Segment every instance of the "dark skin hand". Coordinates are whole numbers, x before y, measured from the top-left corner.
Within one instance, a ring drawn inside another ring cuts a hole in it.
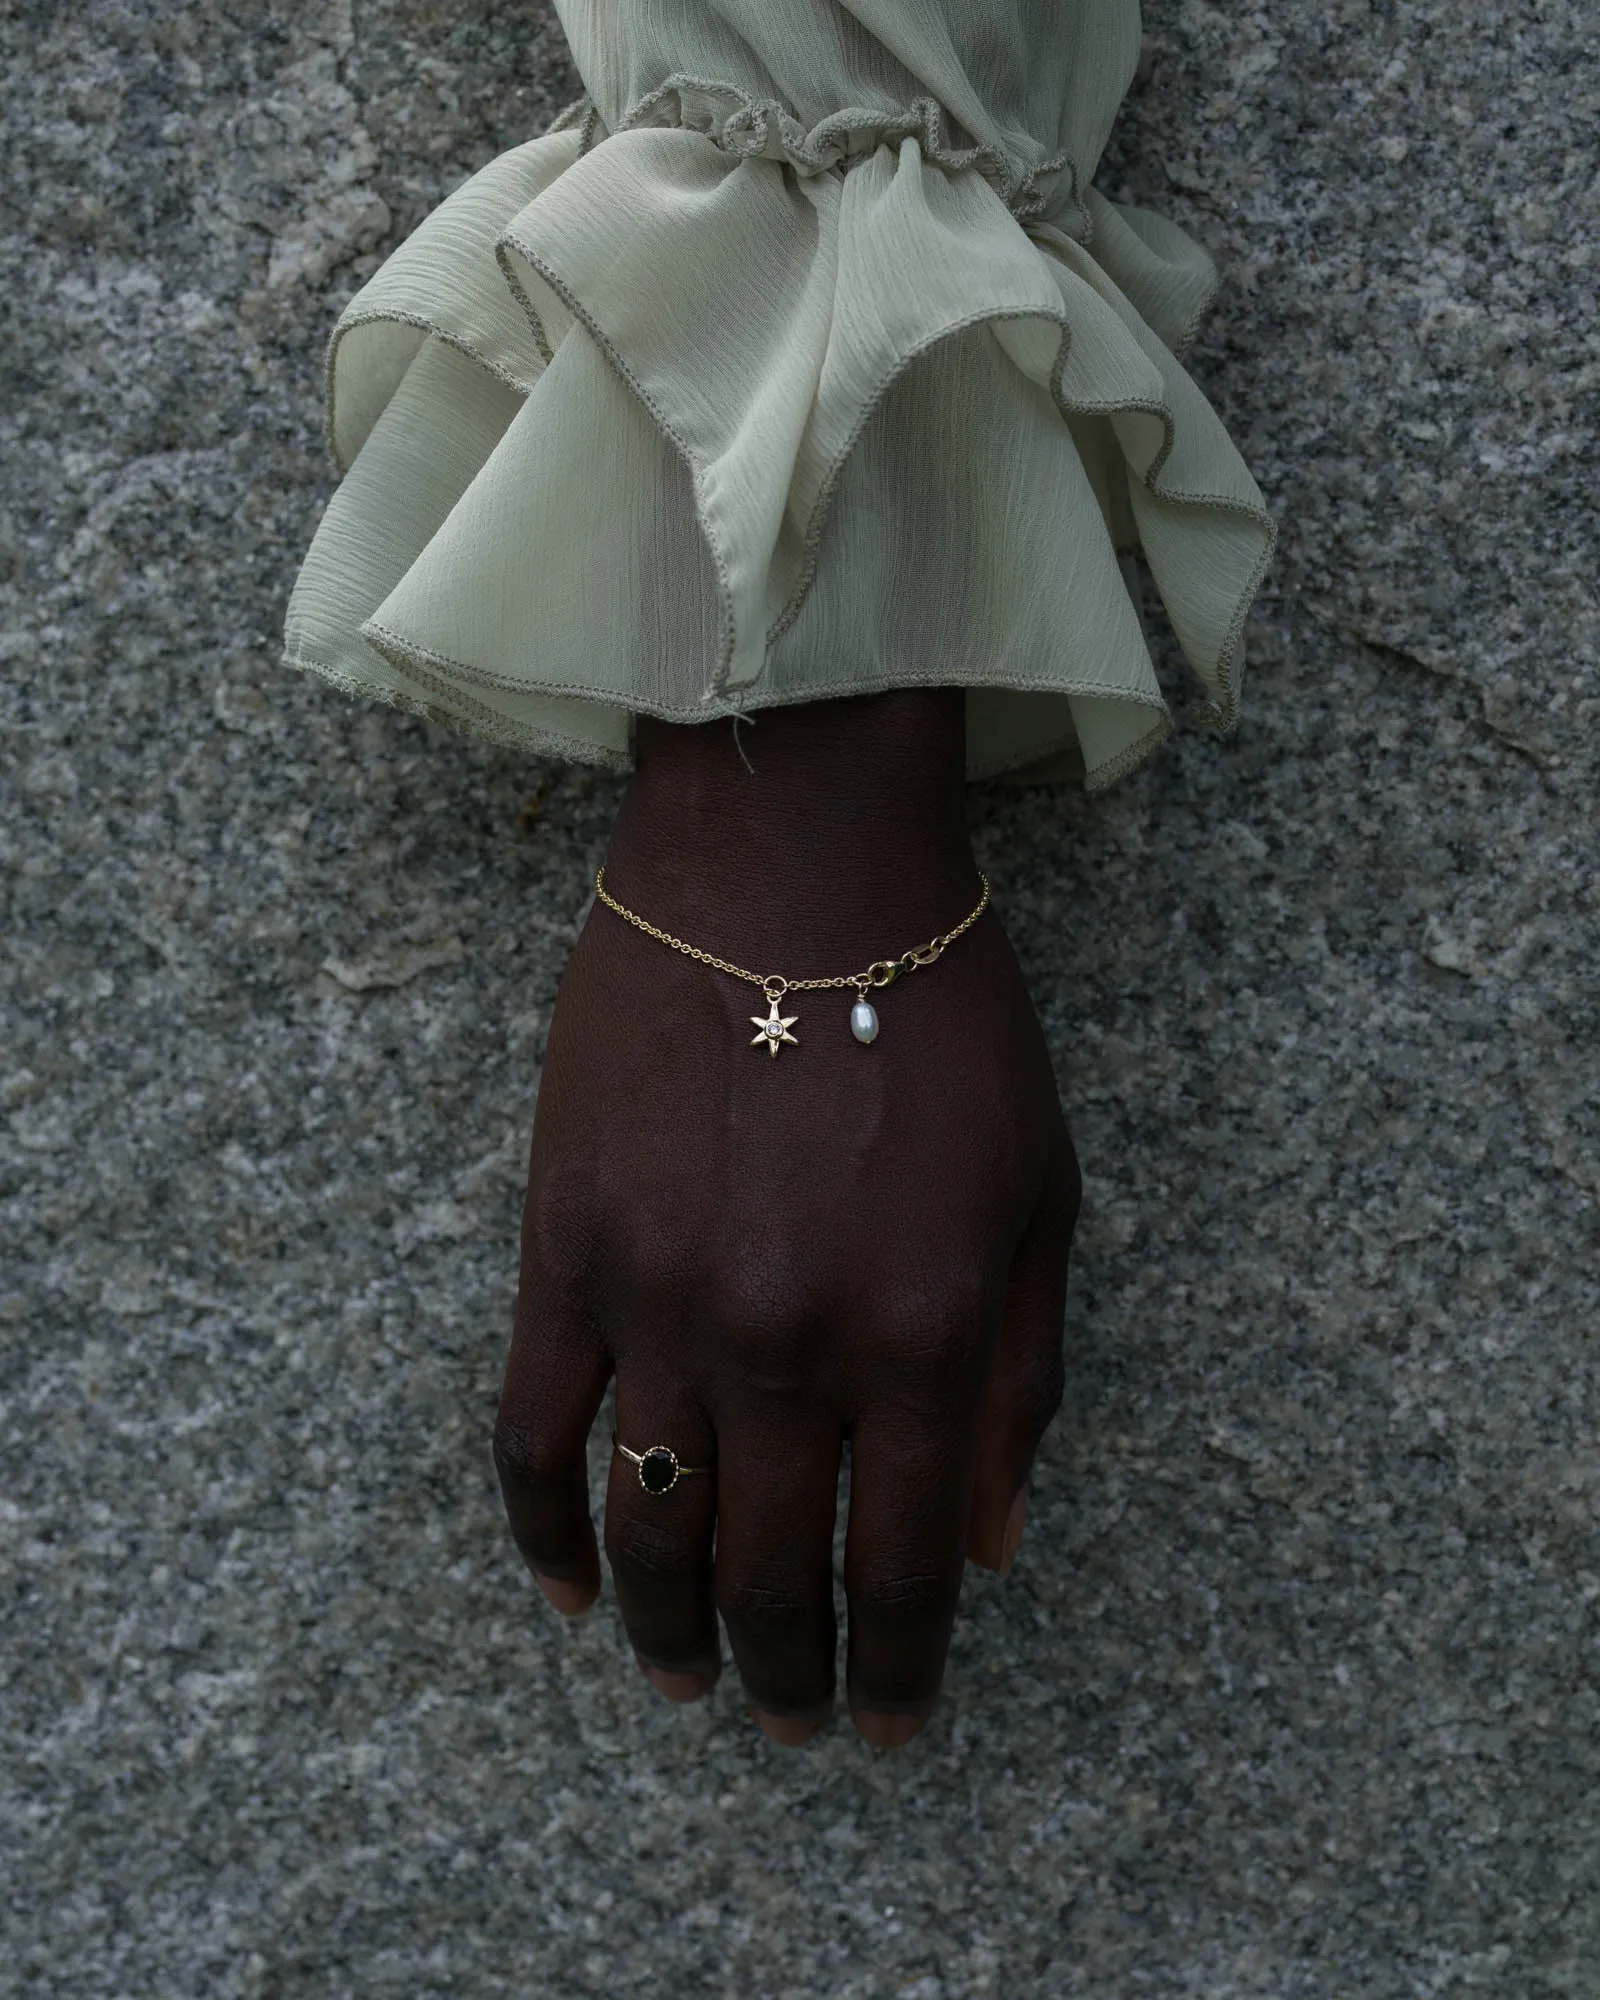
[[[937,961],[872,994],[882,1032],[866,1047],[849,1032],[854,990],[789,995],[798,1047],[753,1047],[761,992],[672,951],[596,903],[566,971],[552,1021],[532,1143],[518,1304],[493,1448],[516,1545],[555,1607],[576,1616],[598,1597],[601,1569],[587,1491],[585,1443],[613,1373],[621,1442],[670,1445],[683,1465],[714,1468],[653,1496],[628,1458],[613,1452],[603,1531],[620,1610],[642,1670],[673,1701],[701,1698],[721,1674],[720,1613],[753,1717],[775,1742],[802,1744],[828,1721],[836,1692],[832,1553],[840,1456],[848,1439],[853,1467],[845,1555],[848,1705],[864,1739],[894,1748],[922,1728],[938,1696],[966,1561],[1005,1571],[1020,1539],[1030,1465],[1064,1394],[1063,1309],[1080,1182],[1043,1032],[994,907]],[[798,978],[854,973],[953,929],[982,894],[965,824],[964,695],[940,688],[765,710],[741,733],[751,773],[727,721],[690,728],[640,720],[637,769],[611,836],[606,888],[648,921],[743,967]]]

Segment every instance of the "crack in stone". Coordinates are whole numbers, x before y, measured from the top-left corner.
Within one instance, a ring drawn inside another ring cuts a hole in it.
[[[1543,772],[1561,768],[1564,762],[1561,754],[1522,738],[1494,716],[1491,694],[1465,669],[1429,658],[1359,626],[1331,619],[1306,606],[1308,614],[1326,630],[1355,640],[1369,651],[1435,678],[1463,687],[1476,697],[1480,720],[1488,733]]]

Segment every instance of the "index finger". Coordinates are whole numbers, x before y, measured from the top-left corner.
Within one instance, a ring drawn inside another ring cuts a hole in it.
[[[964,1573],[966,1533],[975,1454],[972,1438],[951,1425],[934,1433],[912,1434],[901,1420],[878,1415],[857,1423],[853,1434],[850,1515],[845,1557],[845,1585],[849,1608],[847,1689],[857,1729],[878,1747],[897,1747],[919,1731],[932,1712],[942,1680]]]
[[[849,1609],[847,1688],[857,1727],[867,1740],[885,1748],[908,1742],[930,1715],[941,1684],[963,1579],[977,1445],[976,1420],[986,1351],[983,1337],[992,1304],[973,1300],[970,1314],[958,1311],[907,1344],[925,1363],[895,1368],[893,1401],[877,1401],[857,1415],[852,1428],[850,1510],[845,1553],[845,1586]]]

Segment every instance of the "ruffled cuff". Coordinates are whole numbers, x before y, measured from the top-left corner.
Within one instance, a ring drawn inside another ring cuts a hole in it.
[[[1237,715],[1247,611],[1273,554],[1275,527],[1227,432],[1177,358],[1217,289],[1212,260],[1171,222],[1083,187],[1065,155],[1027,165],[993,147],[953,147],[934,98],[897,112],[846,110],[807,131],[779,104],[703,77],[674,75],[609,134],[585,97],[544,136],[494,160],[434,212],[349,303],[334,332],[328,360],[329,444],[342,477],[298,578],[287,616],[285,662],[481,737],[626,769],[637,712],[688,723],[780,704],[910,685],[966,686],[970,775],[1032,769],[1104,786],[1142,760],[1171,727],[1130,585],[1141,554],[1220,727]]]

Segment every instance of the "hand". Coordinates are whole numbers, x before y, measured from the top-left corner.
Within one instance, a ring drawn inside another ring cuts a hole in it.
[[[938,961],[873,995],[882,1031],[870,1047],[850,1035],[851,989],[789,996],[798,1044],[775,1059],[751,1042],[761,994],[645,936],[597,903],[571,958],[552,1021],[533,1137],[515,1327],[495,1437],[495,1459],[516,1544],[554,1603],[570,1613],[592,1604],[601,1580],[586,1483],[586,1440],[614,1371],[618,1437],[637,1451],[662,1442],[699,1473],[654,1496],[622,1453],[613,1453],[604,1534],[621,1613],[641,1666],[669,1697],[697,1699],[720,1674],[719,1611],[755,1718],[778,1742],[803,1742],[827,1721],[834,1693],[833,1540],[841,1446],[850,1440],[853,1471],[845,1559],[849,1704],[866,1739],[891,1746],[917,1733],[937,1698],[966,1559],[1004,1570],[1016,1549],[1032,1458],[1063,1397],[1063,1299],[1080,1183],[1043,1033],[993,908]],[[752,776],[726,723],[688,729],[641,721],[638,766],[607,857],[607,889],[651,922],[736,963],[797,978],[854,972],[954,927],[982,893],[965,831],[961,692],[921,690],[761,713],[745,738]]]

